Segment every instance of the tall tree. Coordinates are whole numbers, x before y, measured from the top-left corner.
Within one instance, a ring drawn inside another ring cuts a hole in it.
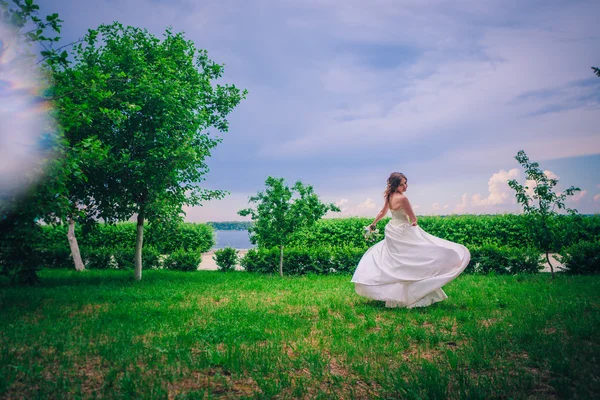
[[[524,151],[520,150],[515,158],[521,165],[525,171],[527,181],[531,182],[531,187],[522,185],[515,180],[511,180],[507,183],[514,190],[517,202],[522,206],[525,213],[531,220],[528,225],[537,246],[545,252],[547,261],[551,268],[552,278],[554,278],[554,268],[550,260],[549,255],[551,248],[555,241],[556,232],[553,222],[553,217],[558,214],[557,210],[563,209],[570,214],[576,214],[577,210],[566,207],[565,202],[568,196],[571,196],[581,189],[571,186],[560,194],[554,193],[554,188],[558,183],[558,179],[549,177],[539,166],[538,162],[531,162]]]
[[[97,216],[111,222],[128,219],[135,215],[137,219],[136,251],[134,276],[137,281],[142,277],[142,253],[144,221],[152,223],[160,219],[161,224],[180,220],[184,205],[199,205],[202,201],[224,196],[224,191],[203,189],[199,185],[209,170],[205,162],[221,139],[207,131],[212,127],[221,132],[228,130],[226,117],[245,96],[247,92],[230,85],[219,85],[212,82],[222,77],[224,68],[209,59],[206,51],[198,49],[180,33],[167,29],[162,40],[141,29],[113,23],[88,32],[82,42],[74,46],[74,63],[64,76],[72,83],[65,93],[57,92],[56,97],[68,97],[70,111],[82,123],[69,129],[68,137],[77,142],[85,138],[96,137],[108,151],[102,168],[96,168],[86,184],[93,195],[93,209]]]
[[[328,204],[322,203],[312,187],[299,181],[291,188],[286,184],[284,178],[275,178],[269,176],[265,183],[266,189],[249,198],[249,203],[256,203],[256,209],[249,208],[238,211],[241,216],[250,216],[254,222],[253,226],[248,228],[251,242],[261,247],[279,247],[280,253],[279,273],[283,278],[283,265],[284,247],[288,244],[292,234],[302,228],[311,226],[326,214],[329,210],[339,212],[339,208],[332,203]]]

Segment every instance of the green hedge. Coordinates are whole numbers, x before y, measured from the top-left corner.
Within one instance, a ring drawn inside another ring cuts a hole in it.
[[[528,248],[536,246],[528,229],[528,219],[525,215],[506,214],[502,215],[487,215],[429,216],[419,216],[419,225],[426,231],[432,235],[471,247],[478,247],[488,245],[518,248]],[[364,248],[368,247],[363,236],[363,227],[372,222],[372,218],[355,218],[323,219],[319,221],[312,227],[301,231],[293,236],[290,247],[349,246],[353,247]],[[588,216],[558,216],[552,220],[557,230],[556,240],[553,246],[554,251],[581,241],[600,240],[600,215]],[[383,234],[389,218],[385,218],[377,224],[379,231]]]
[[[520,248],[501,246],[486,245],[478,247],[474,246],[469,248],[471,255],[471,260],[465,271],[467,273],[487,273],[506,274],[529,273],[536,273],[543,269],[543,257],[537,249],[533,248]]]
[[[301,275],[309,273],[321,274],[342,273],[348,274],[354,272],[366,249],[353,247],[315,247],[311,248],[284,248],[284,257],[283,270],[286,275]],[[526,249],[493,246],[487,245],[483,246],[470,248],[471,260],[464,273],[492,273],[500,274],[537,273],[544,267],[540,253],[535,249],[530,248]],[[279,266],[279,248],[269,249],[250,249],[239,263],[249,272],[277,273]]]
[[[357,265],[366,250],[362,248],[348,247],[315,247],[311,248],[284,248],[283,274],[294,275],[301,275],[309,273],[321,274],[342,273],[353,273]],[[248,272],[275,273],[278,272],[280,255],[278,247],[269,249],[250,249],[240,261],[241,266]]]
[[[566,248],[561,253],[561,261],[564,266],[563,270],[567,273],[574,274],[596,274],[600,273],[600,241],[589,241],[578,243]]]
[[[168,254],[179,249],[192,250],[204,253],[214,246],[215,240],[212,227],[206,224],[188,223],[182,223],[173,229],[161,229],[152,225],[145,226],[144,233],[144,247],[151,246],[163,254]],[[80,247],[95,248],[105,247],[131,249],[135,249],[136,224],[132,222],[113,224],[99,224],[92,230],[84,235],[80,226],[76,226],[76,236]],[[66,236],[67,232],[67,226],[62,225],[58,226],[42,226],[43,235],[38,248],[43,249],[51,249],[62,248],[68,250],[69,248]]]

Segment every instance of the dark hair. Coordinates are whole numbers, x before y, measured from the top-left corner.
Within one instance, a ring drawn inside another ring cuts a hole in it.
[[[406,176],[402,173],[398,172],[394,172],[390,174],[387,180],[387,186],[384,192],[384,197],[388,205],[392,193],[396,192],[401,183],[403,178],[407,181]]]

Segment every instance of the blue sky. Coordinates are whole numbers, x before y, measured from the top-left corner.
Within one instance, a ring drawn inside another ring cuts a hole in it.
[[[145,28],[159,36],[169,25],[206,50],[214,61],[225,64],[225,81],[249,90],[248,98],[230,115],[230,129],[211,157],[205,187],[231,191],[230,197],[187,210],[189,221],[242,220],[235,212],[247,206],[247,197],[261,189],[268,174],[311,184],[323,200],[341,205],[343,215],[375,215],[383,203],[381,196],[389,172],[400,171],[409,177],[409,197],[418,214],[489,213],[518,211],[505,180],[524,177],[514,157],[521,148],[544,168],[560,178],[560,190],[574,184],[584,190],[569,204],[586,213],[600,212],[600,83],[589,67],[600,66],[600,35],[597,29],[598,1],[544,1],[344,0],[233,1],[153,0],[50,0],[42,3],[42,13],[58,12],[63,20],[64,42],[83,36],[88,28],[114,21]]]

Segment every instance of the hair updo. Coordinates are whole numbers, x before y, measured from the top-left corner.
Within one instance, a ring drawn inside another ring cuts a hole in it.
[[[394,172],[390,174],[387,180],[387,185],[386,189],[384,193],[384,198],[389,205],[390,196],[391,198],[392,193],[396,192],[401,183],[403,178],[407,181],[406,176],[402,173],[398,172]]]

